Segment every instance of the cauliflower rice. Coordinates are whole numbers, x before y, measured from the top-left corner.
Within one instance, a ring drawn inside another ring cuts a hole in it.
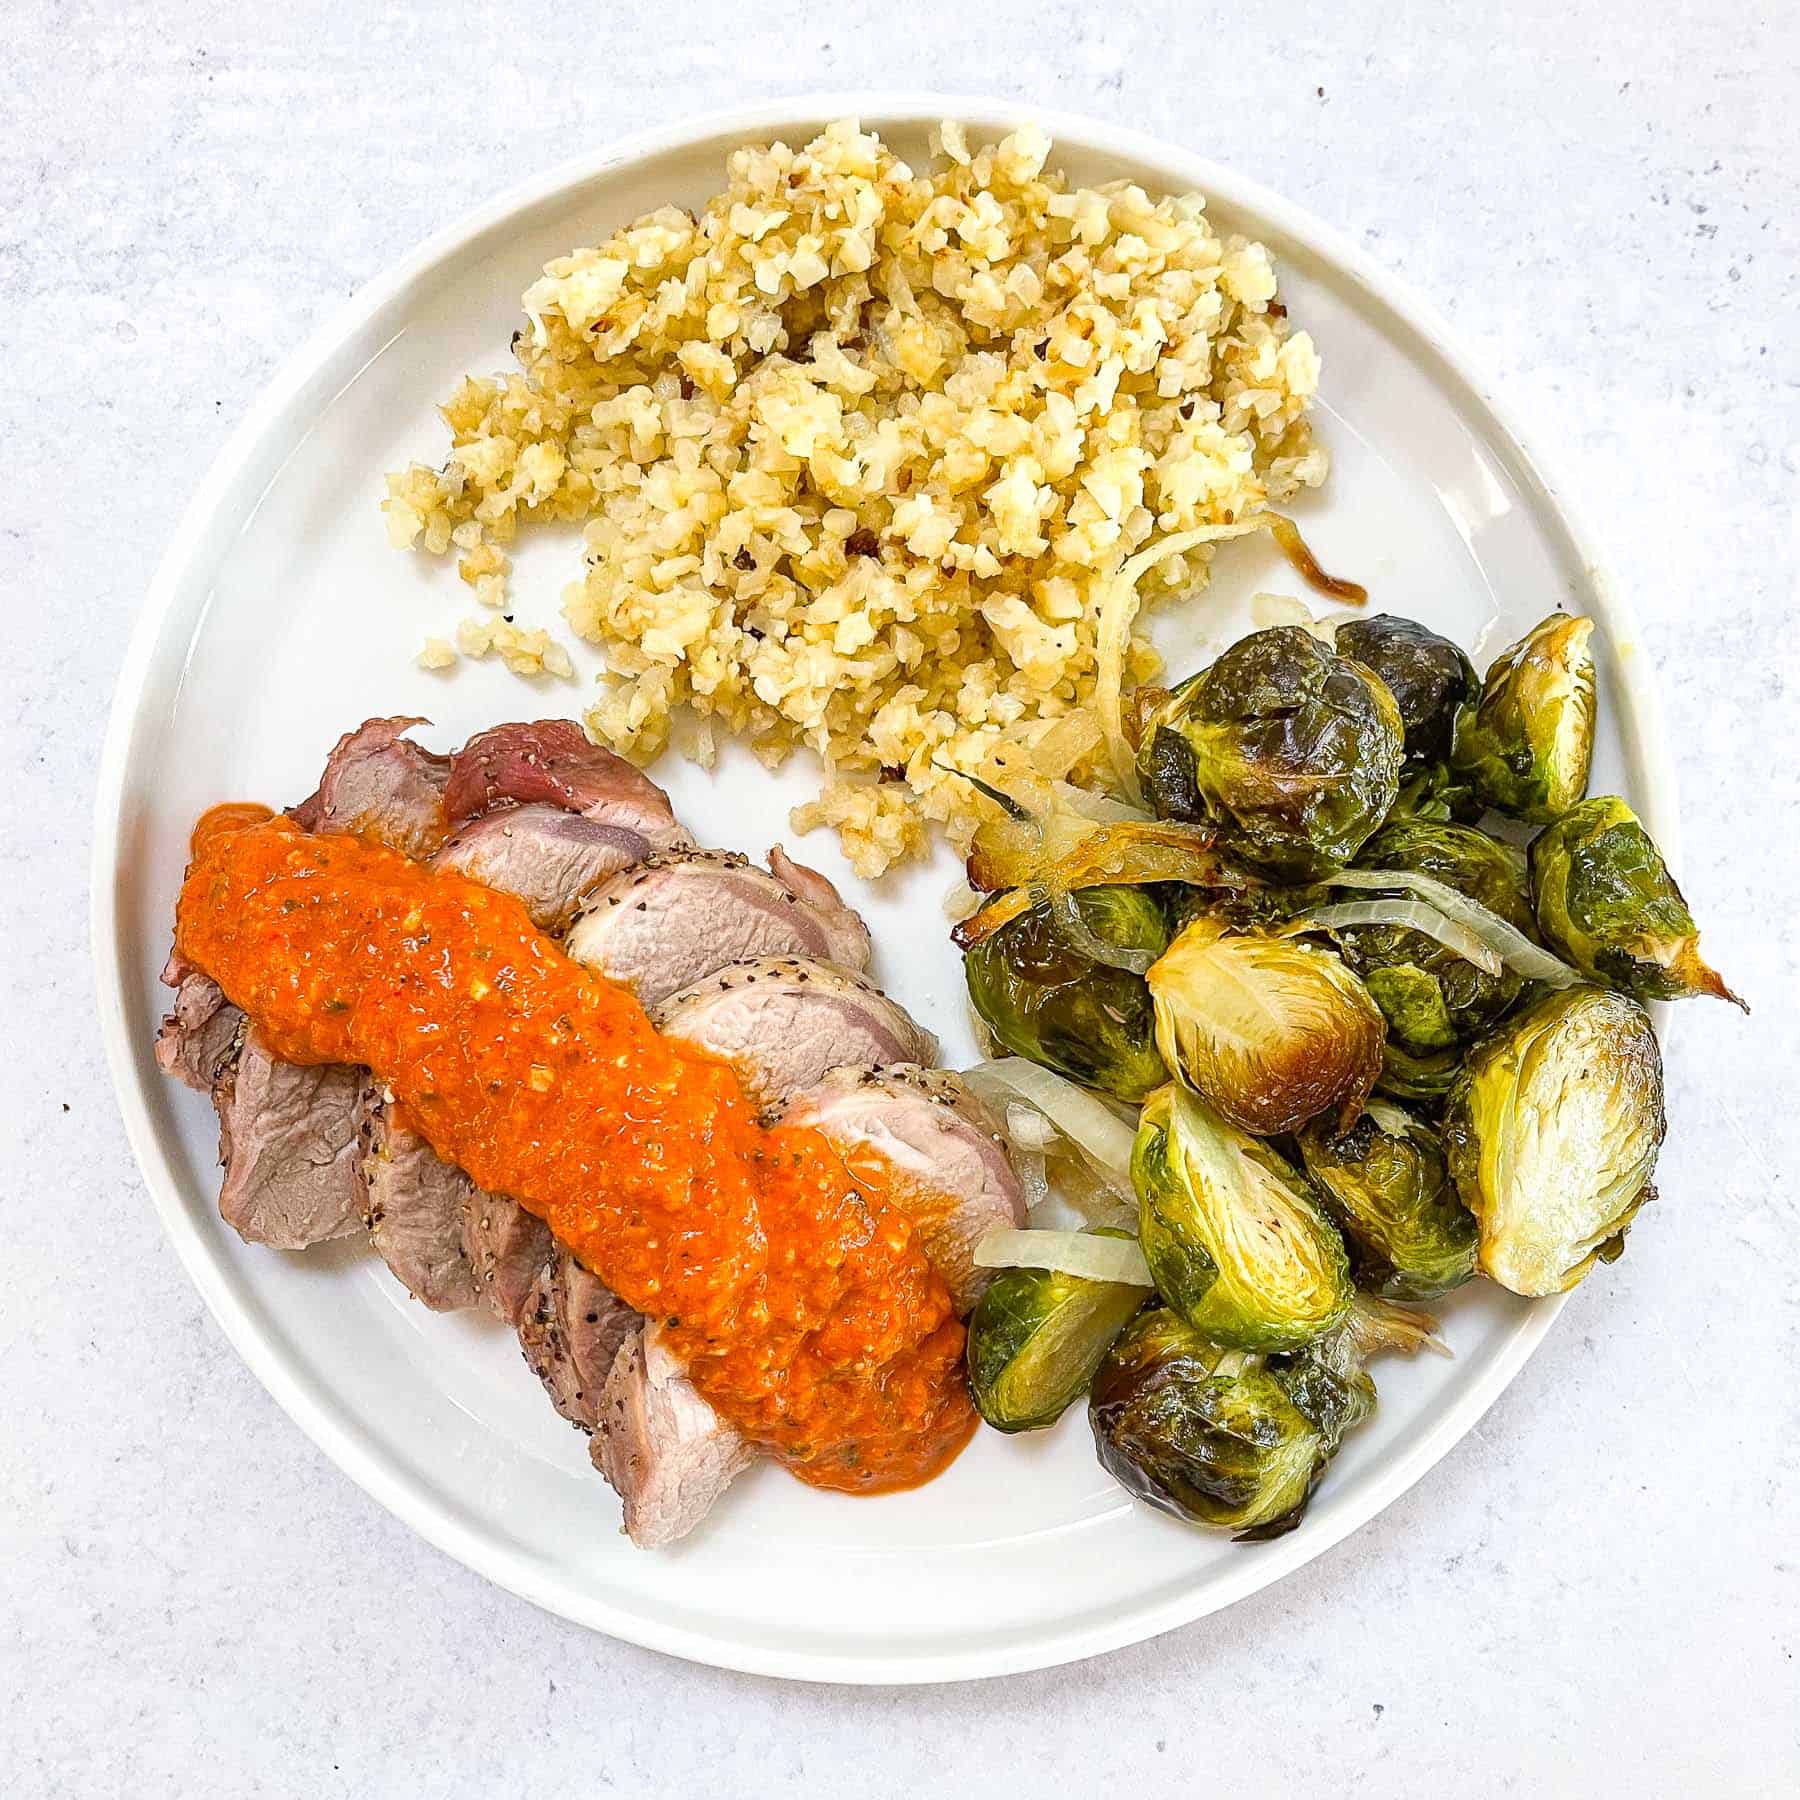
[[[1050,141],[1032,126],[976,151],[954,123],[940,127],[932,172],[918,174],[848,120],[796,151],[780,143],[734,152],[725,188],[697,218],[670,206],[552,264],[526,292],[515,373],[465,380],[442,408],[454,445],[442,471],[416,465],[388,477],[384,510],[393,543],[449,553],[486,609],[420,654],[428,668],[495,653],[520,673],[570,673],[567,651],[545,632],[512,623],[505,546],[529,519],[584,520],[586,574],[563,592],[562,615],[611,665],[585,723],[595,737],[643,763],[673,743],[709,763],[719,728],[744,735],[771,766],[806,745],[825,763],[823,792],[793,815],[796,830],[833,825],[857,871],[871,876],[924,847],[934,820],[963,848],[983,803],[957,776],[1054,738],[1050,774],[1082,773],[1099,740],[1073,719],[1094,695],[1098,607],[1122,560],[1159,536],[1233,521],[1323,480],[1328,463],[1305,418],[1320,366],[1308,334],[1288,330],[1268,252],[1257,243],[1213,233],[1198,195],[1154,199],[1127,182],[1076,190],[1046,165]],[[1142,583],[1145,600],[1203,584],[1213,546],[1164,559]],[[1126,674],[1144,680],[1159,666],[1146,642],[1133,640]]]

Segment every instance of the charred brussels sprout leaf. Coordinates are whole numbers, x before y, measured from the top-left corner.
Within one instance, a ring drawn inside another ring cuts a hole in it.
[[[1352,927],[1342,933],[1344,957],[1361,978],[1386,1020],[1390,1036],[1413,1056],[1429,1056],[1452,1048],[1483,1032],[1519,998],[1522,982],[1511,970],[1490,975],[1434,939],[1405,927],[1384,925]],[[1433,877],[1480,903],[1523,932],[1533,929],[1522,853],[1472,827],[1412,817],[1392,820],[1371,838],[1356,861],[1359,868],[1404,870]]]
[[[1467,656],[1457,645],[1412,620],[1384,614],[1349,620],[1338,627],[1335,638],[1336,651],[1375,671],[1394,696],[1403,725],[1405,754],[1410,762],[1438,761],[1449,754],[1457,710],[1479,690],[1479,680]]]
[[[1374,1386],[1353,1362],[1340,1368],[1332,1358],[1309,1356],[1267,1362],[1211,1345],[1168,1308],[1154,1308],[1140,1315],[1120,1336],[1102,1364],[1089,1403],[1099,1460],[1129,1492],[1167,1514],[1257,1540],[1292,1530],[1347,1429],[1373,1410]]]
[[[1595,665],[1589,644],[1593,628],[1591,619],[1556,613],[1503,653],[1488,671],[1478,703],[1459,717],[1451,759],[1452,770],[1467,779],[1483,803],[1507,815],[1534,823],[1547,823],[1584,796],[1590,767],[1596,707]]]
[[[1459,1195],[1478,1221],[1480,1269],[1512,1292],[1534,1297],[1577,1285],[1598,1257],[1609,1261],[1620,1252],[1624,1231],[1647,1197],[1664,1128],[1663,1085],[1659,1050],[1648,1017],[1634,1001],[1604,988],[1578,987],[1551,993],[1500,1027],[1472,1051],[1446,1103],[1442,1138]]]
[[[1399,711],[1384,683],[1361,665],[1332,651],[1297,627],[1279,627],[1249,635],[1146,711],[1140,723],[1139,773],[1147,796],[1161,816],[1212,821],[1225,848],[1287,879],[1306,879],[1346,863],[1387,814],[1398,788],[1403,736]]]
[[[1321,1122],[1309,1127],[1300,1140],[1304,1163],[1346,1239],[1358,1286],[1384,1299],[1418,1301],[1436,1298],[1467,1281],[1474,1273],[1477,1235],[1474,1218],[1456,1194],[1437,1135],[1424,1121],[1379,1103],[1347,1132],[1334,1136]]]
[[[1237,1129],[1194,1096],[1171,1083],[1150,1098],[1142,1113],[1132,1155],[1132,1174],[1140,1205],[1140,1245],[1162,1298],[1208,1339],[1231,1348],[1266,1352],[1298,1349],[1337,1326],[1350,1305],[1353,1291],[1344,1245],[1308,1178],[1271,1148]]]
[[[1201,917],[1186,927],[1149,971],[1157,1044],[1167,1068],[1231,1121],[1260,1136],[1289,1131],[1330,1107],[1348,1121],[1359,1110],[1381,1068],[1383,1020],[1367,990],[1332,952],[1297,938],[1229,934],[1219,920]]]
[[[1002,1271],[989,1283],[968,1324],[967,1361],[971,1391],[983,1420],[1006,1433],[1037,1429],[1052,1425],[1087,1389],[1106,1350],[1147,1298],[1144,1288],[1081,1278],[1057,1271],[1022,1268]]]
[[[1153,1017],[1149,991],[1142,976],[1091,961],[1071,944],[1045,904],[1031,908],[971,948],[964,959],[965,978],[973,1005],[997,1038],[1009,1050],[1076,1080],[1134,1102],[1168,1078],[1153,1043]],[[1156,955],[1166,947],[1167,933],[1160,909],[1146,891],[1124,885],[1078,889],[1072,897],[1086,927],[1106,944]]]
[[[1583,973],[1646,1002],[1710,994],[1743,1005],[1699,955],[1699,931],[1655,844],[1623,799],[1601,795],[1581,802],[1545,830],[1531,845],[1530,872],[1537,922],[1548,944]]]

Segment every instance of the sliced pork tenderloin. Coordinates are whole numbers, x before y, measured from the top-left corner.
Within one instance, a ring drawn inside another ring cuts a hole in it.
[[[562,719],[501,724],[474,736],[456,753],[445,799],[450,818],[460,823],[503,805],[542,802],[636,833],[658,851],[690,847],[692,838],[677,822],[667,795],[642,772],[611,751],[591,743],[577,722]]]
[[[547,1226],[512,1199],[472,1186],[464,1212],[463,1245],[474,1272],[476,1286],[492,1313],[510,1326],[517,1328],[525,1316],[535,1282],[554,1254],[554,1244]]]
[[[367,1219],[372,1244],[395,1276],[410,1293],[433,1311],[451,1311],[476,1305],[480,1297],[473,1266],[464,1243],[464,1219],[474,1193],[473,1183],[462,1170],[439,1157],[381,1085],[365,1076],[360,1122]]]
[[[229,1025],[234,1039],[242,1018],[210,981],[172,958],[164,977],[181,980],[175,1008],[159,1037],[159,1063],[190,1082],[212,1066],[211,1089],[221,1123],[221,1213],[246,1239],[294,1249],[348,1234],[364,1221],[367,1191],[362,1165],[364,1072],[350,1067],[297,1067],[279,1062],[254,1030],[244,1034],[241,1053],[230,1063],[214,1055]],[[316,792],[289,813],[307,831],[364,835],[413,857],[429,855],[448,829],[442,802],[451,760],[427,751],[404,736],[422,718],[374,718],[342,737],[331,752]],[[403,1279],[434,1306],[440,1277],[423,1273],[419,1248],[408,1241],[417,1212],[412,1189],[427,1180],[443,1182],[415,1155],[405,1171],[379,1171],[398,1209],[383,1208],[382,1249]]]
[[[608,878],[641,862],[653,852],[650,840],[623,826],[565,811],[549,803],[537,802],[486,812],[461,827],[430,859],[432,867],[453,869],[484,885],[520,897],[537,927],[556,934],[566,929],[589,893]]]
[[[161,1022],[154,1050],[160,1070],[198,1091],[210,1094],[216,1082],[236,1053],[245,1018],[210,978],[171,955],[161,977],[164,983],[176,989],[174,1005]]]
[[[894,1002],[853,971],[811,958],[763,958],[732,967],[682,990],[651,1010],[652,1021],[665,1033],[732,1065],[748,1095],[760,1106],[774,1107],[836,1067],[935,1062],[937,1041]]]
[[[779,844],[768,851],[767,864],[774,877],[819,917],[827,936],[823,947],[807,952],[864,973],[869,965],[872,947],[868,927],[859,914],[844,902],[834,884],[822,873],[791,859]]]
[[[860,972],[868,966],[869,932],[855,913],[844,907],[823,877],[788,866],[831,891],[830,904],[819,907],[789,884],[732,852],[691,851],[659,856],[609,879],[595,891],[569,932],[566,947],[572,957],[631,990],[647,1009],[733,964],[777,956],[808,956]]]
[[[430,722],[422,718],[399,716],[371,719],[341,738],[330,754],[316,792],[288,812],[307,831],[363,835],[414,858],[428,857],[449,834],[444,799],[453,759],[427,751],[404,736],[412,727]]]
[[[558,1247],[533,1284],[518,1331],[525,1359],[539,1377],[559,1413],[586,1431],[595,1428],[606,1380],[622,1343],[644,1324],[641,1318],[565,1248]]]
[[[363,1072],[338,1065],[301,1066],[276,1059],[254,1025],[245,1029],[239,1051],[222,1070],[211,1091],[220,1122],[220,1159],[225,1169],[218,1203],[223,1217],[245,1240],[283,1249],[298,1249],[355,1232],[363,1226],[366,1201],[359,1134]]]
[[[664,1546],[688,1534],[701,1521],[736,1475],[754,1459],[754,1452],[734,1429],[722,1421],[689,1381],[677,1359],[668,1350],[661,1324],[651,1323],[632,1333],[619,1348],[603,1388],[591,1453],[593,1462],[621,1498],[624,1528],[635,1544],[646,1549]]]
[[[952,1072],[904,1065],[883,1069],[838,1068],[791,1100],[781,1116],[784,1124],[814,1128],[836,1145],[854,1173],[859,1151],[878,1151],[890,1173],[881,1190],[909,1218],[925,1252],[950,1289],[959,1314],[967,1314],[987,1284],[989,1272],[974,1266],[973,1250],[989,1229],[1025,1223],[1025,1192],[1006,1155],[999,1126]]]

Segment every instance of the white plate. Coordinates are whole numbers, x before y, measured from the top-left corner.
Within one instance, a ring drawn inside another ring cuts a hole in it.
[[[445,449],[434,406],[462,372],[502,366],[520,292],[544,261],[661,203],[697,204],[716,188],[730,148],[855,112],[920,162],[930,122],[951,114],[986,132],[1035,116],[1057,139],[1056,160],[1083,182],[1130,176],[1153,190],[1201,190],[1219,227],[1256,235],[1277,255],[1285,300],[1325,354],[1323,429],[1337,463],[1326,493],[1300,510],[1325,565],[1367,582],[1376,607],[1422,617],[1482,656],[1558,604],[1598,615],[1604,703],[1595,787],[1625,791],[1666,845],[1673,838],[1673,793],[1632,628],[1560,499],[1431,313],[1342,238],[1233,172],[1121,130],[993,102],[856,96],[769,107],[643,137],[514,191],[431,242],[365,291],[284,370],[205,479],[162,564],[122,675],[100,782],[94,876],[95,949],[103,1024],[125,1123],[170,1237],[233,1342],[286,1410],[355,1481],[445,1551],[541,1606],[615,1635],[706,1662],[792,1677],[888,1682],[962,1678],[1053,1664],[1145,1638],[1262,1588],[1339,1540],[1419,1478],[1477,1421],[1543,1336],[1556,1312],[1483,1288],[1448,1309],[1455,1363],[1382,1364],[1380,1414],[1348,1442],[1300,1530],[1268,1546],[1242,1547],[1134,1507],[1098,1468],[1080,1412],[1024,1442],[984,1432],[948,1474],[918,1492],[868,1501],[820,1494],[764,1467],[743,1479],[696,1538],[670,1553],[640,1554],[617,1534],[617,1507],[502,1331],[470,1316],[440,1318],[409,1302],[373,1257],[345,1246],[292,1256],[243,1245],[218,1219],[211,1109],[157,1075],[150,1052],[187,829],[202,807],[227,797],[286,802],[305,794],[337,733],[372,713],[427,713],[442,747],[499,718],[573,712],[588,690],[556,685],[535,693],[486,665],[435,678],[410,662],[419,639],[467,610],[452,568],[389,550],[376,508],[383,470]],[[855,892],[875,926],[882,979],[962,1056],[968,1052],[959,971],[938,910],[952,865]],[[760,852],[780,836],[805,774],[774,782],[741,755],[710,777],[673,762],[658,770],[699,839]],[[1159,630],[1184,670],[1249,624],[1243,605],[1257,590],[1301,591],[1267,549],[1244,543],[1222,553],[1208,601]],[[517,586],[521,614],[554,622],[556,594],[577,566],[573,536],[543,533],[520,545]],[[843,877],[831,846],[809,840],[805,853]]]

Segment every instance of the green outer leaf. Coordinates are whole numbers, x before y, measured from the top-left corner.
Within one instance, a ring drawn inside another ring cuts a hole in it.
[[[1584,974],[1645,1002],[1706,995],[1737,1000],[1699,954],[1699,934],[1686,903],[1656,846],[1626,802],[1617,796],[1593,796],[1571,809],[1535,839],[1529,858],[1536,919],[1545,938]]]

